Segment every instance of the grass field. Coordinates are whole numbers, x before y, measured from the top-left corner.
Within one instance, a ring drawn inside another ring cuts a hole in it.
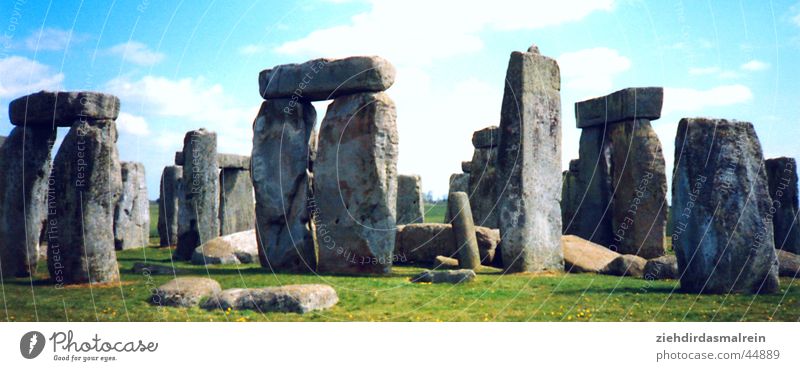
[[[303,283],[328,283],[337,290],[341,302],[330,310],[305,315],[272,313],[207,311],[196,308],[185,309],[152,306],[147,302],[152,290],[174,277],[170,276],[153,276],[130,273],[135,261],[171,265],[171,250],[150,247],[116,252],[122,276],[121,282],[107,285],[55,287],[47,281],[46,268],[32,278],[6,279],[2,285],[0,320],[7,321],[396,321],[737,321],[800,321],[800,287],[789,279],[781,279],[781,293],[773,295],[700,295],[680,293],[677,281],[655,281],[588,274],[533,275],[529,274],[503,275],[498,269],[484,268],[475,282],[462,285],[436,285],[411,283],[409,279],[424,267],[395,267],[392,275],[384,277],[319,276],[312,274],[270,274],[256,264],[236,266],[195,266],[185,263],[174,264],[187,275],[208,276],[217,280],[225,288],[259,287]],[[426,206],[426,222],[443,222],[446,202]],[[153,232],[157,219],[157,209],[151,208]],[[151,245],[157,246],[157,238],[151,238]]]

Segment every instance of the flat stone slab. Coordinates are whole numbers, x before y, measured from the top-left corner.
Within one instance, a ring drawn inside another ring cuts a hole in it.
[[[460,269],[456,270],[434,271],[431,270],[425,271],[412,278],[412,282],[419,283],[446,283],[455,284],[466,283],[474,281],[476,277],[476,273],[470,269]]]
[[[648,260],[644,268],[643,277],[648,280],[678,279],[680,276],[678,268],[677,258],[673,255],[669,255]]]
[[[34,125],[38,126],[53,125],[60,127],[69,127],[80,118],[95,120],[115,120],[118,116],[120,108],[120,99],[113,95],[87,91],[75,92],[40,91],[11,101],[9,105],[9,117],[12,124],[17,125]]]
[[[800,277],[800,256],[783,250],[776,250],[779,266],[779,276],[786,277]]]
[[[220,309],[225,310],[229,308],[237,310],[253,310],[261,313],[270,312],[292,312],[302,314],[313,311],[327,309],[333,307],[339,300],[337,293],[331,286],[322,284],[301,284],[273,287],[246,289],[235,288],[226,290],[209,298],[201,304],[202,308],[209,310]]]
[[[250,156],[243,155],[229,154],[220,153],[222,154],[217,154],[217,159],[218,167],[222,169],[229,168],[235,169],[250,170]],[[175,154],[175,165],[184,166],[185,158],[183,151],[177,151]]]
[[[402,225],[397,227],[394,255],[397,259],[396,263],[408,263],[429,264],[433,262],[437,256],[456,257],[458,250],[451,224],[435,223],[418,223],[414,224]],[[500,230],[477,226],[475,231],[481,263],[485,265],[493,265],[493,261],[498,256],[496,250],[500,242]]]
[[[582,128],[629,120],[640,119],[654,120],[660,118],[663,101],[663,87],[635,87],[620,90],[609,95],[575,103],[576,121],[578,128]]]
[[[156,305],[182,307],[189,307],[197,305],[202,298],[216,295],[222,291],[219,283],[213,279],[201,277],[179,277],[168,282],[158,287],[150,299],[150,303]]]
[[[219,264],[245,264],[258,261],[258,250],[255,229],[249,230],[215,238],[199,246],[195,249],[191,259],[192,264],[200,265]]]
[[[561,238],[565,264],[565,272],[572,273],[598,273],[615,259],[621,255],[603,246],[573,235],[565,235]]]
[[[619,256],[610,262],[607,266],[602,269],[599,273],[607,275],[620,276],[643,277],[645,266],[648,260],[635,255],[626,254]]]
[[[285,64],[261,71],[259,75],[259,92],[264,99],[290,98],[296,101],[316,101],[332,99],[345,95],[367,92],[378,92],[386,90],[394,84],[395,74],[395,68],[385,59],[375,56],[354,56],[341,59],[319,58],[300,64]]]
[[[437,256],[432,264],[432,269],[458,269],[459,265],[459,261],[454,258],[443,256]]]

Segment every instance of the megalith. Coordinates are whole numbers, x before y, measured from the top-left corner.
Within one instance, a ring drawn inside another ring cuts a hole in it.
[[[179,203],[178,230],[178,237],[175,258],[182,260],[190,260],[196,247],[219,235],[219,184],[217,154],[217,138],[216,133],[202,128],[197,130],[190,131],[185,134],[183,152],[184,161],[183,184],[183,201]]]
[[[449,189],[448,193],[460,192],[464,192],[469,194],[470,173],[455,173],[450,175],[449,182]],[[445,223],[450,223],[452,219],[452,215],[450,215],[449,208],[445,212]]]
[[[560,205],[561,193],[561,127],[560,72],[556,60],[540,55],[533,46],[530,52],[512,52],[509,61],[502,105],[498,144],[498,184],[504,185],[499,195],[499,228],[501,233],[502,259],[506,272],[519,272],[563,271],[564,264],[561,243],[562,222]]]
[[[255,226],[255,206],[253,186],[249,169],[248,170],[232,167],[223,167],[219,173],[220,191],[219,217],[220,223],[220,235],[223,236],[239,232],[253,229]]]
[[[473,156],[471,161],[468,192],[475,225],[484,226],[490,228],[498,228],[497,210],[499,210],[497,189],[505,186],[497,183],[497,169],[496,164],[497,158],[498,126],[491,126],[473,133],[472,141],[474,148]]]
[[[736,293],[770,293],[778,291],[778,266],[775,249],[773,229],[768,220],[771,202],[761,146],[752,124],[733,120],[698,118],[685,118],[680,121],[675,141],[675,167],[672,186],[673,245],[679,265],[681,288],[686,292],[723,294]]]
[[[794,158],[781,157],[766,160],[765,163],[770,195],[772,200],[770,211],[774,231],[775,247],[795,254],[800,254],[800,213],[798,209],[798,184],[797,165]]]
[[[177,244],[178,226],[178,217],[179,203],[183,198],[183,166],[166,166],[163,171],[160,182],[159,210],[157,226],[160,240],[160,247],[174,246]]]
[[[422,194],[421,179],[420,175],[398,175],[397,202],[397,224],[424,223],[424,203]]]
[[[471,208],[469,202],[469,198],[465,192],[456,192],[448,195],[448,209],[450,214],[454,216],[451,224],[460,268],[473,269],[480,267],[481,263],[476,235],[476,231],[471,212]]]
[[[121,172],[122,190],[114,210],[114,223],[115,249],[121,250],[148,246],[150,226],[149,201],[148,202],[144,165],[136,162],[121,162]]]

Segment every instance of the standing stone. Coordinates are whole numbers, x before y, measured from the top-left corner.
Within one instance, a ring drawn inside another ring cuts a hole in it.
[[[200,129],[188,132],[185,136],[183,152],[184,156],[184,173],[183,180],[184,198],[179,207],[177,247],[175,251],[175,257],[180,260],[190,260],[196,247],[219,235],[219,181],[217,171],[218,166],[216,157],[217,137],[215,132]]]
[[[497,213],[499,208],[497,187],[503,188],[503,184],[497,185],[497,172],[496,163],[497,159],[498,127],[491,126],[473,133],[472,142],[475,148],[471,162],[471,172],[469,178],[469,188],[470,202],[475,224],[491,228],[499,228]]]
[[[397,224],[424,223],[424,204],[422,194],[421,177],[417,175],[398,175],[397,204]]]
[[[765,163],[770,195],[772,199],[772,207],[770,211],[774,228],[775,247],[796,254],[800,254],[800,215],[798,209],[798,184],[797,165],[794,158],[783,157],[766,160]]]
[[[53,203],[48,202],[47,234],[48,238],[48,267],[51,279],[57,284],[118,281],[119,274],[114,247],[114,209],[122,189],[121,170],[116,144],[118,135],[115,122],[110,120],[90,120],[78,119],[66,135],[53,162],[51,188]]]
[[[264,101],[253,125],[254,134],[251,161],[252,166],[251,175],[256,197],[256,225],[259,259],[262,266],[274,271],[295,271],[306,272],[315,270],[317,262],[309,211],[310,181],[310,154],[313,153],[310,143],[315,136],[313,130],[316,120],[316,111],[310,103],[304,102],[291,107],[289,99],[277,99]]]
[[[464,192],[469,194],[469,189],[470,173],[456,173],[450,175],[449,182],[449,193],[460,192]],[[445,214],[445,223],[451,223],[452,217],[449,212],[449,207]]]
[[[315,219],[319,244],[319,271],[329,273],[366,274],[373,273],[390,273],[395,239],[396,217],[398,139],[395,106],[392,100],[384,93],[363,93],[344,96],[336,99],[329,105],[320,130],[317,158],[314,168],[314,191],[318,208]]]
[[[606,247],[611,245],[613,240],[613,230],[611,204],[613,189],[611,174],[610,141],[607,137],[605,126],[584,127],[581,132],[579,150],[579,159],[575,169],[576,177],[575,183],[579,200],[575,210],[575,219],[567,225],[565,233],[575,235]]]
[[[505,184],[500,194],[499,224],[502,242],[502,260],[508,272],[563,271],[564,265],[561,244],[561,232],[562,226],[560,205],[561,191],[561,129],[560,76],[558,64],[554,60],[536,53],[522,52],[513,52],[510,57],[502,106],[498,152],[498,184]]]
[[[481,263],[475,231],[475,226],[472,219],[472,215],[468,197],[466,193],[462,192],[455,192],[448,195],[448,207],[450,214],[454,216],[452,223],[452,228],[458,253],[459,268],[474,269],[480,267]]]
[[[179,200],[183,199],[183,170],[182,166],[168,166],[163,169],[160,186],[158,225],[158,231],[160,239],[160,246],[164,247],[176,245],[178,232],[178,220]]]
[[[145,175],[145,169],[143,164],[131,162],[121,162],[121,172],[122,190],[114,211],[114,223],[115,249],[121,250],[148,246],[150,222]]]
[[[582,195],[578,191],[577,181],[578,179],[579,160],[571,160],[569,164],[569,169],[563,172],[562,173],[562,198],[561,202],[562,222],[562,234],[567,235],[576,221],[576,211],[580,204]]]
[[[678,261],[682,290],[695,293],[770,293],[778,291],[778,270],[772,226],[768,222],[770,200],[761,146],[751,123],[719,119],[687,118],[680,120],[675,141],[675,166],[672,189],[673,221],[675,228],[673,235],[673,245]]]
[[[253,229],[255,225],[255,213],[254,194],[253,187],[249,170],[243,170],[236,168],[223,168],[220,172],[219,176],[220,180],[220,202],[219,206],[220,234],[222,236],[229,235],[234,233]]]
[[[39,257],[39,243],[42,226],[46,218],[46,201],[51,164],[50,154],[56,133],[55,128],[44,126],[13,127],[8,138],[0,146],[0,239],[0,271],[3,277],[28,276],[35,273]]]

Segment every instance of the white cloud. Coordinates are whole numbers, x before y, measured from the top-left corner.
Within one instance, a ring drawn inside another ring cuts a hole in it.
[[[262,45],[253,44],[249,44],[243,46],[238,49],[238,51],[240,54],[248,56],[262,53],[266,50],[264,46]]]
[[[748,62],[741,65],[740,67],[742,70],[751,71],[762,71],[767,69],[771,66],[767,63],[762,61],[756,60],[752,60]]]
[[[70,44],[76,44],[89,38],[87,35],[76,33],[73,31],[54,28],[44,28],[33,33],[24,40],[24,45],[28,50],[37,51],[58,51],[63,50]]]
[[[720,73],[721,69],[718,67],[693,67],[689,69],[689,74],[698,76],[715,74]]]
[[[710,107],[715,107],[726,106],[748,102],[752,100],[753,95],[750,89],[743,85],[738,84],[734,85],[724,85],[705,90],[701,90],[686,88],[664,88],[664,103],[662,111],[662,116],[674,113],[682,113],[697,112]]]
[[[116,121],[117,127],[121,133],[129,134],[135,136],[143,137],[150,134],[149,126],[145,118],[124,112],[121,111]]]
[[[11,99],[34,92],[41,90],[58,90],[61,86],[65,76],[61,73],[56,73],[48,66],[27,58],[18,56],[13,56],[0,59],[0,98]]]
[[[592,96],[610,91],[613,87],[613,80],[615,76],[628,70],[631,66],[630,60],[626,57],[622,56],[615,50],[603,47],[599,47],[561,54],[557,59],[560,67],[563,84],[562,90],[569,90],[581,96]]]
[[[123,58],[123,60],[142,66],[150,66],[161,62],[166,56],[162,53],[150,50],[148,46],[142,43],[134,41],[130,41],[128,42],[119,44],[114,46],[107,51],[112,54],[117,55]]]
[[[320,56],[339,57],[351,55],[381,55],[397,65],[411,65],[426,64],[433,60],[479,51],[484,45],[478,33],[487,29],[496,30],[531,30],[580,20],[595,11],[610,10],[613,6],[613,0],[571,0],[556,2],[543,6],[529,2],[506,0],[476,3],[466,7],[459,1],[453,0],[432,2],[427,0],[389,1],[371,0],[371,10],[353,16],[348,24],[316,30],[301,39],[286,42],[278,46],[276,51],[283,54],[301,56]]]

